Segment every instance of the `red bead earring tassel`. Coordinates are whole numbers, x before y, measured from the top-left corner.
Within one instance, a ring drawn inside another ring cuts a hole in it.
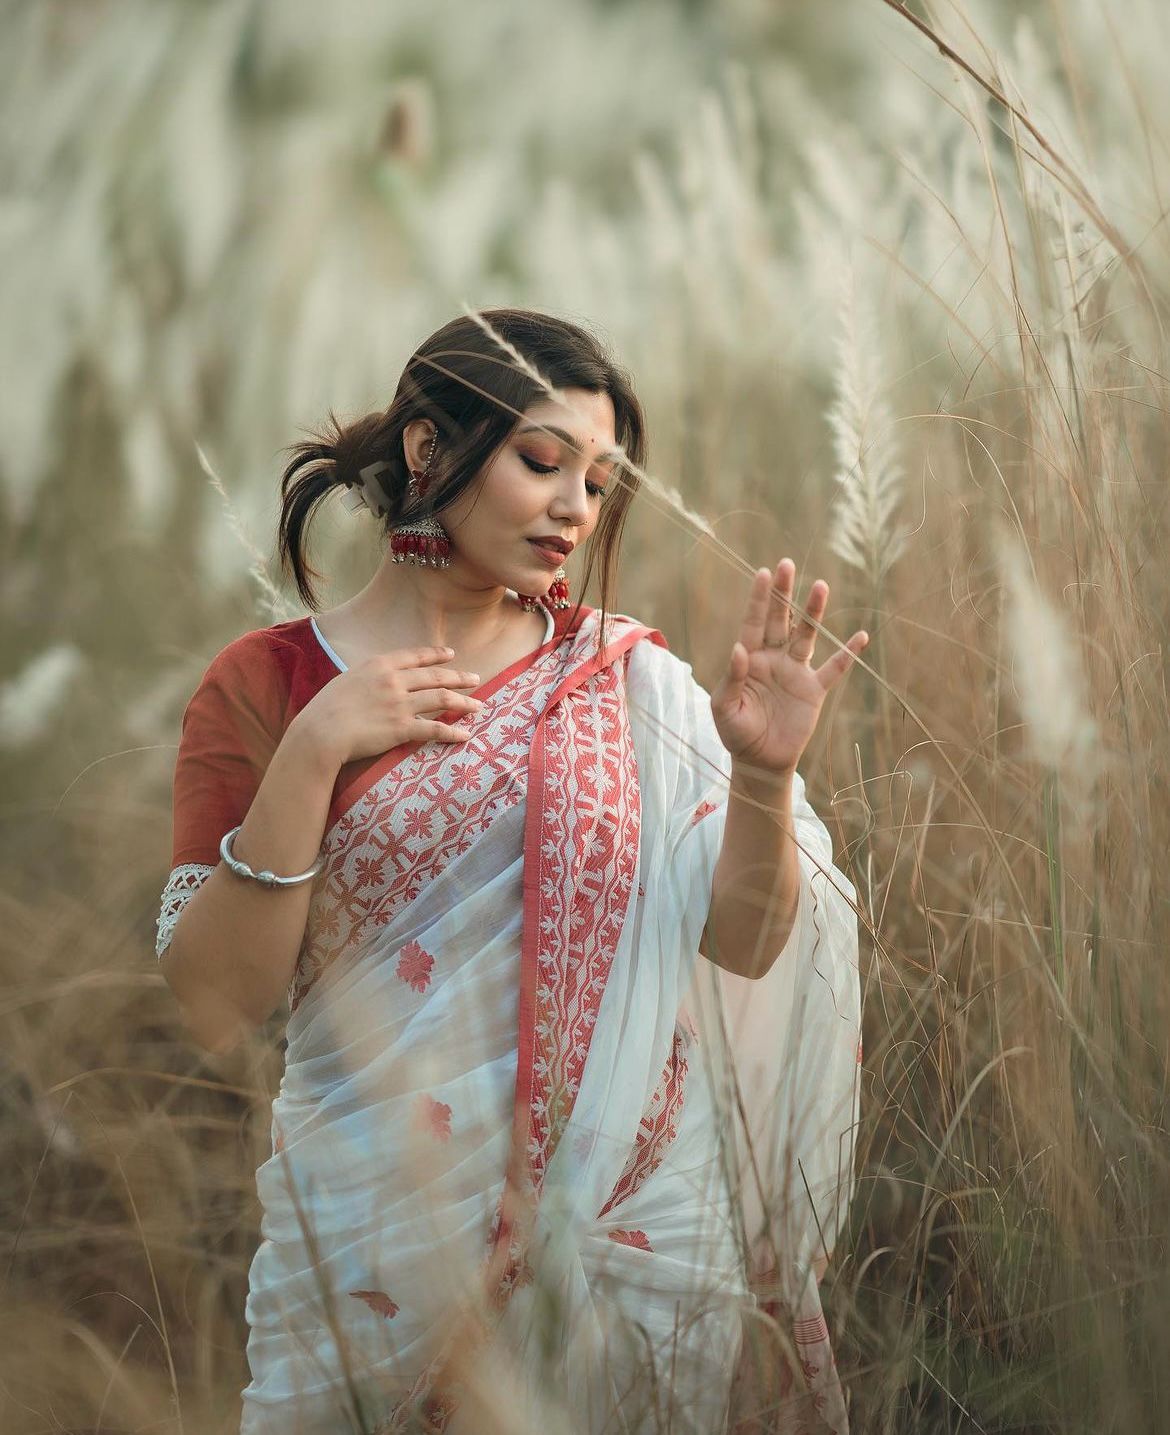
[[[555,609],[562,609],[569,606],[569,588],[567,578],[558,574],[551,585],[546,596],[545,601],[548,606]]]

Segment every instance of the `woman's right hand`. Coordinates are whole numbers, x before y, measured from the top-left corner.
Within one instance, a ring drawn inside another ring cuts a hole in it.
[[[316,746],[340,767],[350,761],[376,756],[407,741],[465,742],[472,735],[466,728],[438,720],[437,714],[446,711],[477,713],[484,703],[459,689],[480,686],[480,675],[448,666],[454,653],[448,647],[426,646],[396,650],[378,655],[344,671],[328,681],[293,719],[300,733],[308,733]]]

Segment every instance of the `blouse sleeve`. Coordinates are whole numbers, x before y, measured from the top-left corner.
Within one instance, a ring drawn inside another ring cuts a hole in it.
[[[855,888],[833,861],[832,836],[806,797],[804,777],[794,774],[792,806],[800,872],[798,906],[792,930],[764,979],[745,979],[707,961],[698,961],[692,991],[701,1027],[720,1050],[730,1109],[735,1110],[745,1219],[759,1262],[766,1263],[765,1246],[779,1246],[807,1271],[830,1254],[850,1197],[858,1099],[861,1013]],[[709,913],[715,870],[725,831],[732,761],[716,730],[708,691],[694,678],[691,666],[673,655],[640,643],[630,689],[631,709],[638,709],[651,785],[661,796],[666,856],[661,868],[686,941],[697,947]],[[767,1190],[762,1190],[757,1171],[766,1176]]]
[[[267,645],[259,634],[245,634],[219,653],[208,666],[184,710],[173,782],[171,871],[162,894],[156,934],[156,954],[160,959],[168,946],[182,909],[220,861],[219,846],[224,833],[243,821],[280,738],[274,665]]]

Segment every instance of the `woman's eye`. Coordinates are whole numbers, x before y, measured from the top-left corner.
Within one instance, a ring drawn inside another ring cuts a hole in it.
[[[557,465],[544,465],[526,455],[521,454],[522,461],[533,471],[543,474],[547,474],[557,471]],[[606,487],[592,482],[586,482],[586,492],[593,497],[603,497],[606,491]]]

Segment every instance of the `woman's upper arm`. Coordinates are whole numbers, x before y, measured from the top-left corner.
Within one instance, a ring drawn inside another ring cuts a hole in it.
[[[248,634],[228,646],[212,660],[184,709],[172,788],[172,836],[171,869],[162,894],[156,932],[156,956],[163,957],[183,908],[220,860],[219,846],[224,833],[243,821],[279,741],[279,692],[274,685],[275,667],[260,634]]]

